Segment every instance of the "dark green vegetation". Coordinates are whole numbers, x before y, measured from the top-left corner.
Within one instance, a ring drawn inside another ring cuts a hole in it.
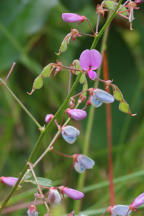
[[[68,72],[64,71],[60,72],[56,77],[52,77],[46,80],[42,89],[37,91],[31,96],[26,93],[31,90],[33,80],[45,65],[58,59],[62,61],[65,65],[69,65],[73,59],[79,58],[80,53],[85,49],[90,48],[93,38],[79,38],[75,42],[71,41],[68,50],[59,57],[55,55],[59,48],[62,40],[72,27],[76,28],[77,26],[64,23],[61,18],[61,13],[66,11],[79,13],[88,17],[94,25],[96,21],[95,8],[95,2],[83,0],[77,1],[37,0],[1,0],[0,5],[0,74],[2,78],[6,77],[8,71],[14,60],[17,64],[7,83],[10,87],[37,119],[42,126],[44,123],[44,118],[47,113],[55,113],[64,100],[67,94],[68,78]],[[119,111],[117,101],[112,105],[113,133],[113,155],[116,199],[116,203],[127,204],[131,202],[139,193],[144,192],[144,162],[143,157],[144,153],[143,146],[144,133],[143,110],[143,95],[144,61],[144,23],[143,6],[140,10],[135,12],[134,31],[129,31],[129,27],[127,22],[117,18],[113,21],[109,35],[107,47],[110,77],[120,88],[130,105],[133,113],[137,113],[137,117],[131,117]],[[39,132],[30,118],[24,113],[16,102],[11,97],[5,88],[1,86],[0,95],[0,144],[1,148],[0,155],[0,175],[7,176],[17,176],[24,165],[28,157],[39,134]],[[96,161],[96,165],[94,169],[87,172],[86,184],[85,191],[87,191],[84,201],[83,210],[98,209],[109,206],[109,196],[107,180],[107,144],[105,116],[105,106],[96,110],[91,139],[90,150],[89,155]],[[49,153],[41,163],[36,170],[38,176],[46,177],[54,181],[58,180],[61,184],[65,184],[76,189],[77,185],[78,175],[74,170],[71,173],[71,160],[57,156],[53,153]],[[66,144],[60,137],[56,144],[56,150],[70,154],[82,152],[87,119],[81,122],[72,122],[75,126],[81,129],[81,135],[78,141],[73,145]],[[22,190],[10,200],[9,204],[24,203],[33,200],[34,187],[30,184],[24,184],[24,193]],[[9,191],[9,187],[0,185],[0,199],[2,201]],[[54,130],[44,138],[44,145],[47,145],[56,131]],[[89,33],[89,28],[85,22],[78,27],[83,32]],[[66,199],[67,212],[73,209],[73,202]],[[25,210],[24,210],[9,215],[25,215]],[[89,86],[94,85],[90,81]],[[81,90],[80,84],[77,90]],[[118,178],[125,175],[127,177]],[[139,215],[144,214],[140,212]]]

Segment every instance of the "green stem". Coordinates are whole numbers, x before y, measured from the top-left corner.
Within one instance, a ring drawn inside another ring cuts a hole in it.
[[[1,206],[0,211],[4,208],[11,197],[16,190],[22,179],[24,175],[28,168],[27,162],[32,162],[33,160],[33,159],[39,150],[42,141],[44,136],[50,129],[55,119],[64,111],[67,106],[69,102],[69,100],[77,86],[79,82],[81,75],[82,74],[79,74],[76,79],[72,87],[70,92],[67,96],[63,103],[60,107],[56,113],[54,117],[46,127],[44,131],[42,131],[31,153],[19,177],[17,182],[3,202]],[[91,49],[95,48],[96,45],[98,41],[106,29],[108,25],[109,25],[116,14],[117,10],[119,7],[122,1],[123,0],[120,0],[117,7],[116,8],[112,15],[112,19],[111,17],[107,20],[105,24],[99,33],[94,39],[93,43],[91,47]]]
[[[28,110],[24,105],[13,92],[8,86],[5,81],[0,78],[0,82],[3,84],[10,94],[17,102],[21,107],[33,121],[37,126],[40,130],[42,127],[38,122]]]

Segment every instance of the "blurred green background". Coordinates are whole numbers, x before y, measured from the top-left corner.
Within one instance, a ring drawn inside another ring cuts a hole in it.
[[[61,18],[62,12],[75,12],[88,17],[95,28],[96,16],[95,10],[98,0],[8,0],[0,0],[0,77],[5,78],[13,62],[17,63],[15,68],[11,76],[8,81],[9,86],[43,126],[46,113],[55,113],[58,108],[62,103],[67,94],[68,80],[68,72],[64,71],[60,72],[57,76],[45,80],[43,88],[37,91],[31,96],[26,93],[31,90],[34,78],[39,74],[44,66],[51,62],[55,62],[57,59],[61,61],[66,65],[70,65],[73,60],[79,58],[81,52],[85,49],[90,47],[92,42],[92,38],[81,37],[74,42],[70,42],[68,50],[64,53],[57,57],[56,54],[65,35],[70,31],[71,27],[79,28],[81,32],[90,33],[89,28],[86,23],[78,25],[64,23]],[[117,16],[113,22],[110,29],[107,47],[108,58],[110,77],[120,88],[131,107],[132,112],[138,114],[134,118],[118,111],[118,101],[112,105],[113,150],[114,171],[116,199],[116,203],[129,204],[139,193],[144,192],[144,117],[143,85],[144,81],[144,7],[142,4],[139,11],[135,11],[134,31],[130,31],[128,22]],[[1,87],[0,94],[0,176],[17,176],[24,165],[40,133],[32,121],[12,98],[4,87]],[[96,164],[93,170],[87,171],[85,194],[83,202],[82,211],[89,210],[90,215],[96,215],[98,209],[109,206],[109,194],[107,182],[108,177],[107,156],[107,147],[105,105],[96,110],[94,120],[91,139],[89,156],[95,160]],[[63,158],[53,153],[49,153],[36,169],[37,175],[45,177],[74,188],[76,189],[79,175],[72,169],[72,160]],[[83,148],[83,144],[87,119],[80,122],[71,122],[81,130],[81,134],[77,142],[73,145],[69,145],[60,138],[56,144],[55,149],[67,154],[81,153]],[[34,200],[33,194],[35,190],[33,186],[29,184],[15,194],[8,204],[24,203]],[[0,185],[0,200],[2,201],[7,195],[10,189],[8,186]],[[73,201],[69,199],[64,201],[66,212],[70,212],[73,208]],[[54,129],[52,133],[47,135],[44,140],[44,144],[47,145],[56,131]],[[26,215],[26,209],[6,215]],[[43,215],[43,207],[38,207],[41,215]],[[101,19],[101,27],[105,20],[106,17]],[[143,215],[143,211],[139,210],[138,215]],[[89,87],[93,86],[93,82],[89,82]],[[81,85],[79,85],[77,91],[81,91]],[[127,176],[121,179],[120,176]],[[100,42],[97,48],[100,48]]]

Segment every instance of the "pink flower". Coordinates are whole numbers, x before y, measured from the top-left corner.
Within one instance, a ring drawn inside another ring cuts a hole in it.
[[[137,4],[139,4],[143,3],[143,0],[135,0],[136,5]]]
[[[134,210],[136,208],[144,204],[144,193],[141,194],[137,197],[136,198],[132,203],[130,206],[130,209]]]
[[[1,183],[6,184],[10,186],[14,186],[16,183],[18,179],[19,178],[11,177],[5,177],[4,176],[0,177],[0,179]]]
[[[62,16],[63,21],[66,22],[71,23],[80,22],[80,23],[87,19],[85,16],[83,16],[73,13],[63,13]]]
[[[65,194],[71,198],[75,200],[79,200],[83,198],[84,196],[85,195],[81,192],[77,190],[70,188],[62,186],[60,188],[62,194]]]
[[[97,74],[94,70],[98,69],[100,66],[102,61],[102,57],[99,51],[98,51],[94,49],[90,50],[86,49],[88,50],[83,51],[80,56],[79,62],[82,69],[86,71],[87,71],[88,75],[91,80],[95,80],[97,78]]]
[[[68,108],[66,111],[68,115],[72,118],[76,120],[80,120],[84,119],[87,115],[86,111],[85,111],[81,109],[72,109]]]
[[[45,118],[45,122],[48,123],[51,121],[54,116],[53,114],[47,114]]]

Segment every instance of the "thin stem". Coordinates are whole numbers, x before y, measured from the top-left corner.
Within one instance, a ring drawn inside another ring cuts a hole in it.
[[[14,69],[14,68],[16,64],[15,61],[12,65],[12,66],[9,72],[8,73],[8,74],[5,80],[5,83],[7,83],[7,81],[11,74]]]
[[[88,18],[86,20],[88,24],[90,27],[90,28],[94,35],[95,35],[94,29],[93,28]]]
[[[72,74],[70,70],[69,73],[69,77],[68,90],[68,95],[70,93],[71,85],[72,78]]]
[[[106,118],[107,132],[107,136],[108,152],[108,167],[109,179],[109,183],[110,199],[110,204],[113,205],[114,205],[115,201],[114,187],[113,178],[113,172],[112,155],[112,117],[111,108],[111,104],[106,104]],[[103,57],[103,73],[104,79],[108,79],[109,81],[109,78],[108,64],[106,52],[105,50]],[[109,86],[107,89],[106,87],[106,91],[109,92],[110,92]]]
[[[95,37],[95,35],[84,33],[79,32],[80,35],[82,36]]]
[[[96,30],[96,36],[98,34],[98,30],[100,19],[100,12],[99,14],[98,12],[97,17]]]
[[[55,119],[61,115],[62,113],[66,108],[69,102],[69,100],[72,95],[78,84],[82,74],[80,73],[77,77],[73,85],[69,94],[66,98],[63,103],[59,108],[54,117],[46,127],[44,131],[42,131],[36,143],[35,144],[33,149],[24,167],[21,172],[17,182],[8,195],[3,202],[1,206],[0,211],[4,208],[7,203],[12,196],[14,192],[15,192],[27,170],[28,169],[27,162],[31,162],[35,159],[34,158],[39,150],[40,146],[41,148],[41,143],[45,134],[49,132],[53,124],[54,120]],[[91,49],[93,49],[95,48],[98,41],[111,22],[112,20],[115,16],[117,12],[117,10],[120,5],[122,1],[123,0],[120,0],[118,6],[114,12],[113,11],[112,17],[108,19],[103,27],[100,31],[98,35],[96,36],[95,37],[92,44]]]
[[[14,93],[8,86],[5,82],[5,81],[0,78],[0,82],[3,84],[10,94],[17,102],[21,107],[33,121],[37,126],[40,130],[42,127],[38,122],[28,110],[24,105],[18,98]]]
[[[43,158],[50,150],[51,152],[52,147],[58,138],[61,132],[59,131],[61,130],[59,130],[54,137],[47,148],[46,149],[36,161],[34,162],[33,167],[37,167],[36,166]]]
[[[29,162],[28,161],[28,165],[31,171],[33,176],[38,188],[38,190],[41,196],[44,198],[44,196],[39,184],[37,178],[33,169],[33,167],[31,163]],[[47,210],[47,212],[49,212],[49,208],[46,201],[44,199],[44,203]]]
[[[72,160],[73,156],[74,155],[69,155],[59,152],[58,152],[53,149],[49,150],[59,155],[67,158],[71,158]]]

